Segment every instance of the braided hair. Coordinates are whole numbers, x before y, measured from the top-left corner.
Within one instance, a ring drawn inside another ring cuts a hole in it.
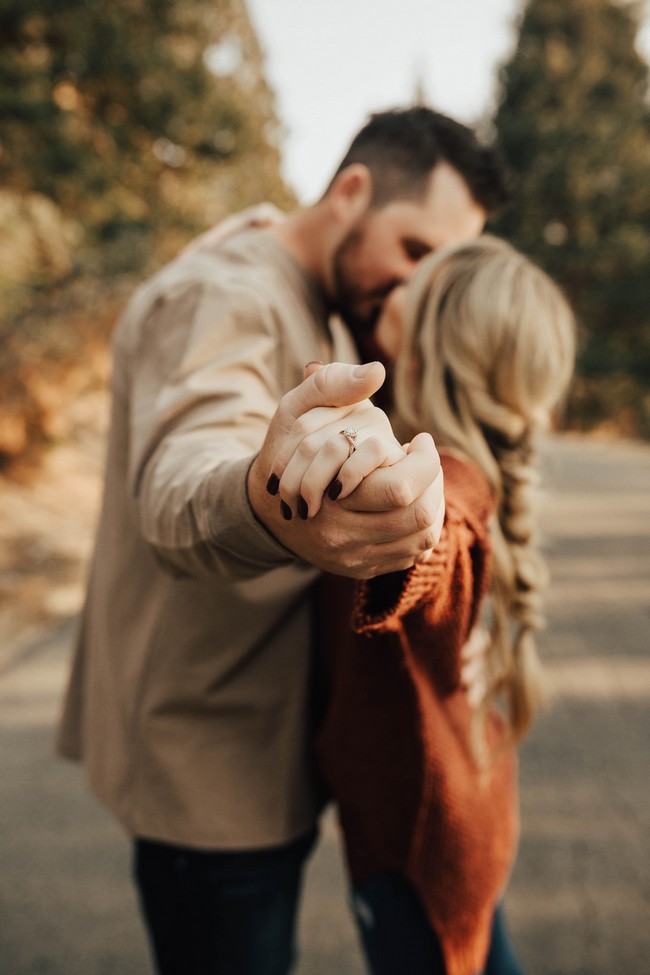
[[[541,672],[533,635],[543,626],[543,594],[548,576],[538,546],[536,499],[539,477],[535,451],[535,433],[549,425],[552,412],[566,392],[573,370],[575,351],[575,325],[572,313],[560,290],[541,269],[502,240],[488,235],[441,251],[423,260],[408,288],[403,340],[394,367],[395,428],[405,437],[427,428],[439,445],[462,454],[482,470],[494,494],[496,510],[489,526],[492,550],[490,648],[488,652],[488,692],[480,711],[480,719],[497,699],[505,701],[513,739],[519,739],[529,727],[541,695]]]

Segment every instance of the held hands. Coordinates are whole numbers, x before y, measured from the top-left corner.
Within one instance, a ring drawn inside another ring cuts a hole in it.
[[[427,557],[439,540],[444,514],[442,475],[438,455],[430,435],[422,433],[403,449],[394,437],[387,417],[367,399],[382,385],[386,373],[379,362],[359,367],[335,363],[325,366],[311,364],[305,382],[282,398],[261,451],[249,471],[248,495],[256,515],[279,540],[301,558],[326,571],[362,579],[409,567]],[[358,429],[355,452],[341,430]]]
[[[364,478],[377,468],[392,465],[403,459],[407,455],[393,435],[390,423],[385,413],[373,405],[368,398],[356,405],[342,408],[315,407],[298,417],[273,460],[271,467],[272,472],[267,489],[280,497],[283,516],[289,521],[295,513],[304,520],[319,514],[325,494],[332,501],[348,497]]]

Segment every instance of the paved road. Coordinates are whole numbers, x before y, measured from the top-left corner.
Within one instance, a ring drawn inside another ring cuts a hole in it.
[[[523,829],[520,853],[507,898],[507,917],[530,975],[650,975],[650,458],[650,448],[627,444],[601,444],[561,438],[547,453],[546,543],[554,579],[548,607],[552,622],[542,641],[555,701],[523,748],[521,764]],[[72,624],[68,624],[32,646],[0,673],[0,975],[148,975],[150,968],[129,877],[129,848],[119,829],[87,793],[79,769],[51,758],[50,738],[65,675]],[[309,868],[302,917],[302,958],[298,975],[360,975],[363,971],[345,906],[344,886],[334,827],[327,819],[320,847]]]

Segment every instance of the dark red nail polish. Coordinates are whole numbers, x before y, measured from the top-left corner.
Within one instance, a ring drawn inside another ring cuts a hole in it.
[[[280,502],[281,513],[283,518],[288,521],[292,520],[292,512],[290,507],[283,501]]]
[[[339,496],[342,490],[342,484],[338,478],[335,478],[331,483],[327,490],[327,494],[331,501],[335,501]]]
[[[266,485],[266,489],[269,494],[273,496],[277,495],[279,488],[280,480],[275,473],[271,473],[269,477]]]
[[[309,516],[309,511],[307,503],[302,496],[299,496],[297,504],[297,509],[299,517],[303,520],[307,520]]]

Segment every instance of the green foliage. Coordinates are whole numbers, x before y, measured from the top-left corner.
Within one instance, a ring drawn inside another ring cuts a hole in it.
[[[175,227],[184,234],[252,201],[267,198],[286,205],[291,198],[279,176],[278,128],[271,93],[264,81],[260,51],[241,0],[0,0],[0,184],[19,195],[42,194],[58,206],[65,218],[79,221],[96,242],[127,242],[118,249],[132,261],[153,231]],[[216,73],[208,65],[219,62]]]
[[[70,390],[66,375],[85,372],[94,347],[105,343],[118,311],[136,278],[159,265],[195,234],[232,211],[265,199],[286,209],[296,201],[280,177],[279,130],[272,94],[264,79],[262,55],[242,0],[0,0],[0,468],[55,435],[64,397],[52,395],[52,389]]]
[[[561,283],[572,300],[585,334],[579,365],[582,375],[589,377],[619,373],[650,389],[650,303],[648,299],[648,270],[650,263],[650,113],[648,107],[648,68],[635,47],[639,9],[633,4],[599,0],[528,0],[520,19],[518,44],[512,58],[501,70],[499,103],[494,121],[497,143],[515,181],[513,201],[496,223],[494,228],[536,259]]]

